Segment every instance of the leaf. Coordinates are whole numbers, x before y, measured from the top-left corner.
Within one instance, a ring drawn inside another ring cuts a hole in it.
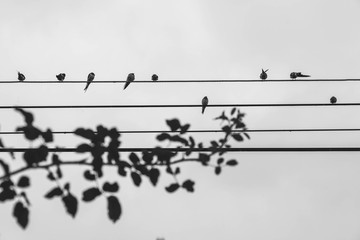
[[[194,192],[194,186],[195,182],[191,180],[187,180],[183,182],[182,187],[183,188],[184,188],[189,192]]]
[[[32,124],[34,120],[33,114],[31,114],[31,113],[24,110],[20,108],[16,108],[14,109],[22,114],[27,125],[32,125]]]
[[[74,131],[74,134],[90,140],[92,140],[95,136],[95,132],[90,129],[79,128]]]
[[[181,125],[178,119],[172,119],[170,120],[166,120],[167,125],[169,126],[172,132],[174,132],[181,127]]]
[[[152,186],[156,186],[156,185],[158,181],[158,179],[160,175],[160,171],[156,168],[151,168],[148,174],[149,177],[151,182],[154,185]]]
[[[105,182],[103,185],[103,190],[106,192],[117,192],[119,190],[119,186],[117,182],[115,182],[112,184],[108,183],[110,182]]]
[[[226,165],[231,166],[235,166],[239,163],[235,160],[233,158],[232,160],[228,160],[226,163]]]
[[[147,151],[142,151],[143,157],[142,155],[142,159],[147,163],[150,164],[152,162],[154,155],[151,153]]]
[[[224,158],[219,158],[217,161],[218,166],[219,165],[223,163],[224,162]]]
[[[215,168],[215,174],[218,175],[221,173],[221,168],[222,167],[218,166],[216,167]]]
[[[214,120],[228,120],[228,119],[225,114],[225,111],[223,111],[221,115],[215,118]]]
[[[210,160],[210,156],[208,154],[201,153],[199,154],[199,158],[200,162],[204,165],[207,165]]]
[[[70,191],[70,183],[66,183],[64,186],[64,190],[65,189],[68,191]]]
[[[120,218],[122,211],[120,203],[117,197],[113,196],[109,196],[108,198],[107,196],[107,200],[108,206],[107,204],[108,211],[108,215],[109,219],[113,221],[114,223]]]
[[[52,156],[52,160],[53,164],[59,165],[61,162],[58,155],[57,154],[53,154]]]
[[[50,171],[49,172],[47,176],[48,179],[52,181],[56,180],[56,178],[55,178],[53,173]]]
[[[43,145],[42,144],[39,148],[33,149],[29,149],[24,152],[24,159],[28,165],[29,166],[33,166],[38,164],[39,162],[46,161],[47,156],[49,151],[48,150],[47,146]]]
[[[226,134],[230,134],[231,132],[231,128],[228,126],[224,126],[222,129],[222,131],[226,133]]]
[[[7,200],[12,200],[16,197],[16,193],[13,189],[7,188],[3,188],[5,189],[1,192],[0,193],[0,202],[3,202]]]
[[[186,124],[180,127],[180,134],[183,134],[187,132],[190,127],[190,124]]]
[[[91,152],[92,148],[89,144],[81,144],[77,146],[76,151],[76,152],[80,153]]]
[[[85,180],[86,179],[90,181],[92,181],[96,179],[96,175],[91,172],[90,170],[86,170],[84,173]]]
[[[216,141],[212,141],[210,142],[212,146],[213,147],[217,148],[219,146],[217,142]]]
[[[174,135],[176,136],[172,136],[169,140],[175,142],[179,142],[185,145],[186,146],[188,146],[189,145],[187,140],[183,138],[178,135]]]
[[[158,135],[157,135],[156,139],[159,141],[163,141],[171,138],[172,137],[168,134],[166,133],[162,133]]]
[[[100,190],[98,188],[94,187],[92,188],[90,188],[84,191],[83,194],[82,200],[85,202],[88,202],[94,200],[94,199],[102,194]]]
[[[175,170],[175,175],[176,175],[180,173],[180,168],[178,166]]]
[[[232,137],[237,141],[243,141],[243,137],[239,134],[232,134]]]
[[[234,107],[231,111],[231,115],[232,115],[236,112],[236,108]]]
[[[178,183],[174,183],[166,187],[165,188],[167,192],[172,193],[176,191],[180,186]]]
[[[46,132],[42,132],[41,135],[46,143],[53,142],[53,134],[51,130],[49,129],[48,128]]]
[[[22,176],[19,180],[17,184],[18,188],[19,187],[25,188],[30,186],[30,182],[28,177],[26,176]]]
[[[193,148],[195,146],[195,142],[193,138],[193,137],[190,136],[189,139],[190,143],[190,147]]]
[[[140,186],[141,182],[141,177],[138,173],[134,172],[131,172],[131,177],[133,181],[136,186]]]
[[[134,153],[132,152],[129,156],[130,161],[135,165],[137,165],[140,161],[139,157]]]
[[[57,174],[57,178],[60,179],[62,178],[62,172],[60,166],[61,165],[57,165],[56,174]]]
[[[62,197],[62,200],[64,204],[68,214],[69,214],[74,218],[77,212],[78,206],[78,201],[75,196],[70,193],[68,193],[68,195]]]
[[[27,125],[29,126],[21,127],[16,128],[16,131],[20,131],[24,132],[24,134],[27,139],[32,141],[33,140],[37,139],[42,133],[39,129],[31,125]]]
[[[0,166],[2,167],[6,177],[7,176],[11,173],[10,172],[8,164],[6,164],[1,158],[0,161]]]
[[[245,135],[248,140],[250,140],[250,137],[248,133],[244,132],[243,134]]]
[[[24,229],[27,227],[29,219],[29,211],[27,207],[25,207],[21,201],[17,201],[15,205],[14,204],[13,215],[16,219],[18,224]]]
[[[63,192],[64,191],[60,188],[58,187],[56,187],[54,188],[48,192],[45,196],[45,198],[50,199],[54,198],[56,196],[62,196]]]

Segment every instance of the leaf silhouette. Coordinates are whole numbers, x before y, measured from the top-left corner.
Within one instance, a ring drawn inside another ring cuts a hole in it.
[[[222,128],[222,132],[223,130],[226,134],[230,134],[231,132],[231,128],[229,126],[225,126]]]
[[[34,120],[33,114],[31,114],[31,113],[24,110],[20,108],[16,108],[14,109],[22,114],[27,125],[32,125],[32,124]]]
[[[113,193],[118,191],[119,190],[119,186],[117,182],[115,182],[112,184],[108,183],[110,182],[105,182],[103,185],[103,190],[106,192],[113,192]]]
[[[90,140],[92,140],[95,136],[95,132],[90,129],[79,128],[74,131],[74,134]]]
[[[3,202],[7,200],[12,200],[16,197],[16,193],[13,189],[7,188],[3,188],[3,190],[4,191],[0,192],[0,202]]]
[[[39,162],[46,161],[47,156],[48,154],[48,150],[47,146],[43,145],[42,145],[38,148],[34,149],[30,149],[26,150],[23,156],[24,156],[24,159],[29,166],[32,166],[38,164]]]
[[[167,125],[169,126],[172,132],[174,132],[181,127],[181,125],[178,119],[172,119],[170,120],[166,120]]]
[[[84,173],[85,180],[86,179],[90,181],[92,181],[96,179],[96,175],[91,172],[90,170],[86,170]]]
[[[62,196],[63,192],[64,191],[60,188],[58,187],[56,187],[54,188],[48,192],[45,196],[45,198],[50,199],[54,198],[56,196]]]
[[[66,209],[68,214],[69,214],[74,218],[77,212],[78,205],[78,201],[75,196],[74,196],[69,192],[67,195],[62,197],[62,200]]]
[[[160,171],[156,168],[151,168],[148,174],[151,182],[154,185],[152,186],[156,186],[156,185],[158,181],[158,179],[160,175]]]
[[[236,112],[236,108],[234,107],[231,111],[231,115],[232,115]]]
[[[157,135],[156,139],[159,141],[162,141],[170,139],[171,137],[169,134],[165,133],[160,133],[162,134]]]
[[[89,152],[93,149],[92,148],[89,144],[81,144],[77,146],[76,151],[76,152],[81,153]]]
[[[30,186],[30,182],[28,177],[26,176],[22,176],[19,180],[17,184],[18,187],[24,187],[22,188],[28,187]]]
[[[174,135],[176,136],[173,136],[169,139],[174,142],[179,142],[185,145],[186,146],[190,145],[189,144],[187,140],[183,138],[178,135]]]
[[[237,141],[243,141],[243,137],[239,134],[232,134],[232,137]]]
[[[16,128],[16,131],[20,131],[24,132],[24,134],[27,139],[32,141],[33,140],[37,139],[42,133],[39,129],[31,125],[28,125],[24,127],[20,127]]]
[[[222,167],[218,166],[216,167],[215,168],[215,174],[218,175],[221,173],[221,168]]]
[[[171,184],[169,186],[165,187],[166,191],[170,193],[172,193],[176,191],[178,188],[179,190],[180,185],[178,183],[175,183]]]
[[[154,155],[151,153],[147,151],[143,151],[142,154],[143,154],[142,158],[147,164],[151,164],[153,160]]]
[[[191,180],[187,180],[183,182],[182,187],[183,188],[184,188],[189,192],[194,192],[194,186],[195,182]]]
[[[180,127],[180,134],[183,134],[187,132],[190,127],[190,124],[186,124]]]
[[[46,132],[42,132],[41,134],[43,138],[46,143],[53,142],[53,134],[51,130],[49,129],[48,128]]]
[[[226,163],[226,165],[231,166],[235,166],[239,163],[235,160],[233,158],[232,160],[228,160]]]
[[[245,135],[248,140],[250,140],[250,137],[248,133],[244,132],[243,134]]]
[[[210,160],[210,156],[208,154],[201,153],[199,154],[199,158],[200,162],[204,165],[207,165]]]
[[[131,172],[131,177],[133,181],[136,186],[140,186],[141,182],[141,177],[138,173],[134,172]]]
[[[224,158],[219,158],[217,161],[218,166],[219,165],[223,163],[224,162]]]
[[[129,156],[130,161],[135,165],[137,165],[140,161],[139,157],[134,153],[132,152]]]
[[[16,219],[18,224],[24,229],[27,227],[29,218],[29,211],[27,207],[25,207],[21,201],[17,201],[15,205],[14,204],[13,215]]]
[[[113,221],[114,223],[120,218],[122,211],[120,203],[117,197],[113,196],[109,196],[108,198],[107,196],[107,203],[108,203],[107,207],[108,211],[108,215],[109,219]]]
[[[98,188],[94,187],[92,188],[90,188],[84,191],[83,194],[82,200],[86,202],[88,202],[94,200],[94,199],[102,194],[100,190]]]

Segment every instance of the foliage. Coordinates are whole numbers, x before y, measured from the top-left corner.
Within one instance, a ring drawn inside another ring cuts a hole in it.
[[[13,215],[20,226],[25,229],[29,221],[29,210],[31,205],[25,190],[31,186],[30,178],[22,173],[30,170],[41,169],[48,171],[47,179],[56,185],[43,195],[48,200],[60,198],[67,213],[74,218],[78,212],[79,204],[79,196],[71,191],[70,182],[61,185],[59,180],[63,179],[62,166],[71,164],[84,167],[83,176],[92,185],[83,190],[81,200],[85,202],[91,202],[103,194],[107,202],[107,211],[109,219],[114,222],[120,219],[122,212],[121,204],[116,194],[120,189],[119,182],[108,182],[103,173],[104,167],[115,167],[120,177],[130,177],[137,188],[147,179],[153,186],[157,186],[161,174],[170,174],[174,180],[166,186],[165,190],[171,194],[181,189],[191,192],[195,191],[195,182],[190,179],[180,180],[181,169],[178,165],[185,162],[197,162],[206,167],[213,168],[216,175],[220,175],[224,167],[236,166],[238,162],[234,159],[226,160],[223,156],[231,146],[228,141],[233,140],[240,142],[246,138],[250,139],[249,135],[245,132],[246,128],[243,122],[244,114],[234,107],[227,116],[224,111],[214,120],[221,121],[224,136],[219,139],[210,141],[209,145],[196,141],[188,132],[191,124],[183,124],[177,119],[165,120],[171,132],[163,132],[156,136],[157,141],[171,144],[176,147],[170,149],[157,146],[151,149],[144,149],[141,153],[131,152],[126,159],[120,157],[120,134],[116,128],[109,129],[100,125],[95,130],[82,128],[77,128],[73,133],[85,141],[76,147],[75,152],[79,154],[84,153],[90,153],[91,157],[83,160],[71,161],[60,159],[58,155],[52,151],[48,144],[54,142],[53,132],[49,129],[44,131],[33,125],[34,121],[33,114],[22,109],[15,108],[24,118],[25,124],[15,130],[23,132],[25,138],[32,143],[36,140],[42,140],[40,145],[25,150],[22,159],[25,166],[20,169],[11,171],[8,161],[0,159],[0,168],[3,174],[0,178],[0,202],[14,201]],[[4,143],[0,140],[0,148],[5,148]],[[15,182],[14,175],[22,174]],[[9,149],[12,158],[14,158],[13,152]]]

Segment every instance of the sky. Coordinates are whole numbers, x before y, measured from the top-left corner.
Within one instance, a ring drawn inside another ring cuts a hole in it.
[[[359,102],[359,82],[271,82],[271,79],[289,79],[290,72],[301,71],[314,79],[359,78],[360,32],[359,0],[241,0],[185,0],[181,1],[165,0],[108,0],[104,1],[0,0],[0,81],[16,80],[18,70],[26,75],[26,80],[56,80],[55,75],[61,72],[67,73],[66,80],[86,80],[88,72],[94,72],[96,81],[125,80],[128,73],[134,72],[137,80],[149,80],[153,73],[159,74],[159,82],[148,84],[132,84],[124,92],[122,84],[93,84],[83,93],[84,84],[0,84],[0,105],[166,104],[199,104],[205,94],[209,99],[209,104],[254,103],[328,103],[331,96],[336,96],[339,102]],[[189,163],[182,166],[182,179],[191,178],[196,182],[195,193],[189,194],[183,191],[167,194],[164,189],[172,180],[164,175],[155,189],[147,182],[137,189],[129,179],[121,178],[119,196],[123,209],[122,217],[115,225],[107,219],[105,199],[98,199],[90,204],[81,202],[75,220],[66,214],[61,201],[44,199],[45,193],[54,186],[45,180],[46,173],[39,171],[26,173],[31,177],[32,187],[28,194],[32,203],[29,227],[25,231],[20,228],[12,216],[12,203],[0,204],[0,240],[37,239],[154,239],[162,237],[168,240],[229,239],[318,239],[360,239],[360,170],[359,152],[280,153],[226,153],[228,159],[235,158],[240,162],[238,166],[224,170],[220,176],[216,176],[211,169]],[[44,129],[49,128],[55,131],[73,130],[79,126],[93,128],[99,124],[124,130],[167,130],[165,119],[178,118],[184,123],[191,123],[191,129],[220,129],[220,124],[212,120],[224,110],[220,108],[208,108],[203,116],[197,108],[149,109],[33,109],[36,125]],[[241,108],[246,114],[244,121],[249,129],[321,128],[359,128],[360,114],[356,111],[358,107],[339,107]],[[293,133],[250,133],[251,140],[241,143],[233,143],[233,147],[357,147],[360,134],[355,132]],[[258,79],[262,68],[269,69],[267,82],[239,83],[159,83],[166,80]],[[78,197],[89,184],[82,177],[83,169],[68,167],[64,169],[65,179],[72,182],[72,189]],[[122,134],[122,147],[154,147],[155,135],[138,135]],[[0,131],[12,131],[24,121],[14,110],[2,109],[0,113]],[[7,146],[21,147],[30,145],[19,136],[1,136]],[[56,135],[55,141],[61,146],[72,147],[79,141],[77,137]],[[197,139],[207,141],[219,137],[214,133],[193,135]],[[109,168],[109,180],[117,180],[116,175]],[[20,158],[13,166],[19,166]]]

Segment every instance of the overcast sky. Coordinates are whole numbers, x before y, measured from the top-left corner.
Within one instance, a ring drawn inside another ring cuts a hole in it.
[[[95,80],[125,80],[128,73],[134,72],[137,80],[149,80],[153,73],[158,73],[160,80],[223,79],[258,79],[261,69],[269,69],[269,79],[288,79],[291,71],[300,71],[316,79],[331,78],[359,78],[360,61],[359,0],[222,0],[185,0],[181,1],[163,0],[142,1],[138,0],[61,0],[0,0],[0,81],[16,80],[18,71],[24,73],[28,80],[56,80],[55,75],[64,71],[67,75],[66,80],[86,80],[89,71],[96,74]],[[120,220],[115,225],[107,219],[105,198],[100,198],[91,203],[81,203],[75,220],[66,214],[62,202],[45,200],[43,196],[53,185],[44,180],[46,172],[39,171],[30,173],[33,186],[28,194],[32,203],[29,227],[24,232],[12,217],[12,203],[0,204],[0,240],[29,239],[155,239],[160,236],[168,240],[231,239],[273,240],[299,239],[360,239],[360,153],[228,153],[226,157],[239,159],[238,167],[225,169],[222,175],[216,177],[212,169],[192,164],[184,164],[183,179],[190,178],[196,181],[195,193],[191,194],[181,191],[175,194],[167,194],[163,188],[172,181],[167,175],[161,178],[158,187],[154,188],[147,182],[137,189],[129,179],[120,179],[121,189],[119,195],[124,212]],[[210,104],[233,103],[328,103],[331,96],[336,96],[339,102],[360,102],[360,82],[332,82],[287,82],[281,83],[260,82],[256,83],[132,84],[124,92],[122,84],[92,84],[84,94],[84,84],[0,84],[0,105],[148,104],[200,104],[202,98],[207,94]],[[191,123],[191,129],[218,129],[221,125],[211,119],[221,114],[221,108],[208,108],[203,116],[196,108],[142,109],[34,110],[36,125],[57,131],[72,130],[79,126],[92,127],[102,124],[122,130],[166,130],[165,119],[177,117],[183,122]],[[318,128],[359,128],[360,116],[358,107],[336,107],[314,108],[299,107],[295,108],[245,108],[240,110],[246,113],[245,122],[250,129]],[[360,133],[251,133],[251,140],[244,143],[234,143],[234,147],[299,147],[358,146]],[[80,199],[82,190],[90,186],[82,177],[82,169],[66,167],[64,171],[66,179],[72,182],[72,190]],[[12,131],[23,122],[22,116],[12,110],[0,110],[0,131]],[[124,135],[120,136],[124,147],[154,147],[155,135]],[[18,136],[3,136],[3,141],[10,146],[27,148],[28,144]],[[62,146],[74,147],[77,138],[69,136],[56,136],[55,140]],[[217,134],[193,135],[200,140],[219,138]],[[115,180],[116,176],[109,170],[109,180]]]

